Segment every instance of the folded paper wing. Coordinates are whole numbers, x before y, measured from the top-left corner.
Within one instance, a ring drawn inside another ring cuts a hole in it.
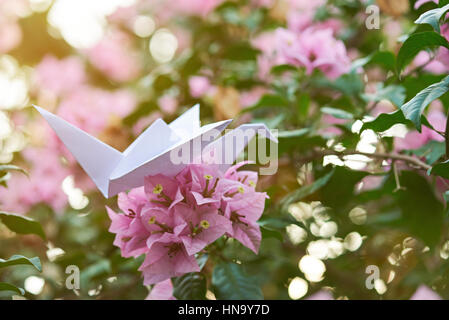
[[[243,124],[222,136],[206,146],[203,152],[203,158],[210,159],[209,161],[219,165],[219,170],[224,172],[231,166],[253,138],[257,134],[267,138],[275,143],[279,143],[277,139],[271,132],[265,124],[259,123],[254,124]]]
[[[190,109],[170,124],[166,124],[162,119],[158,119],[148,128],[122,153],[104,143],[57,116],[37,106],[34,106],[46,120],[62,141],[106,198],[112,197],[120,192],[143,185],[145,176],[158,174],[175,175],[190,163],[202,158],[205,151],[214,150],[224,146],[229,141],[237,139],[237,144],[233,145],[222,153],[230,154],[231,164],[256,133],[265,132],[270,140],[277,141],[264,124],[246,124],[229,133],[217,139],[221,132],[228,126],[232,119],[206,125],[200,127],[199,104]],[[177,155],[181,151],[183,161],[179,161]],[[220,166],[225,170],[229,165],[227,163]],[[244,139],[239,133],[242,129],[245,133]]]

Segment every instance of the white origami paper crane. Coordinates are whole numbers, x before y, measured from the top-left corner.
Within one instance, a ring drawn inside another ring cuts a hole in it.
[[[199,105],[196,105],[168,125],[161,119],[154,121],[124,152],[120,152],[57,116],[37,106],[34,106],[46,120],[106,198],[112,197],[120,192],[144,185],[144,176],[159,174],[174,176],[190,163],[173,163],[173,154],[179,150],[188,150],[188,159],[196,159],[206,150],[210,151],[225,146],[224,153],[232,153],[231,160],[220,164],[220,169],[224,170],[231,165],[256,133],[265,132],[268,138],[277,143],[276,139],[264,124],[245,124],[217,139],[218,135],[228,126],[232,119],[209,124],[201,127],[200,122]],[[251,133],[236,143],[226,143],[235,141],[236,136],[232,133],[238,129]],[[193,144],[200,147],[194,148],[188,147]]]

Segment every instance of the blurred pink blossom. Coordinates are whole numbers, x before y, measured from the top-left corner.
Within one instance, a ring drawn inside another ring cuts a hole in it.
[[[252,45],[253,46],[261,51],[257,58],[258,66],[258,74],[261,79],[267,80],[269,76],[271,70],[273,66],[278,65],[285,64],[286,62],[284,57],[279,54],[276,49],[276,42],[277,37],[275,32],[264,32],[250,40]]]
[[[204,17],[214,10],[215,8],[223,2],[223,0],[180,0],[171,3],[176,11],[177,12],[181,12],[184,14],[199,15]]]
[[[126,90],[109,91],[86,86],[84,86],[63,99],[60,104],[57,112],[59,116],[85,131],[94,135],[98,135],[107,126],[110,115],[115,115],[119,117],[123,117],[129,114],[135,107],[137,103],[135,96],[130,91]]]
[[[332,295],[329,291],[325,290],[321,290],[307,297],[306,300],[334,300],[333,296]]]
[[[251,106],[255,104],[259,101],[262,96],[268,92],[266,88],[262,87],[255,87],[248,91],[243,91],[240,95],[240,104],[243,108]]]
[[[5,53],[13,49],[18,45],[19,45],[22,39],[22,33],[21,29],[19,25],[16,21],[9,21],[0,16],[0,53]]]
[[[62,182],[70,173],[67,167],[63,166],[58,155],[41,148],[29,148],[23,151],[23,157],[32,164],[29,170],[29,177],[19,174],[14,174],[9,181],[7,189],[0,186],[0,201],[3,210],[24,214],[33,206],[39,203],[46,203],[57,212],[61,211],[67,203],[67,197],[62,191],[61,186]]]
[[[203,96],[209,92],[212,87],[212,86],[208,78],[204,76],[191,76],[188,81],[189,85],[190,91],[191,96],[195,98],[199,98]]]
[[[164,113],[168,114],[172,114],[177,110],[178,106],[178,102],[176,98],[168,94],[166,94],[158,99],[158,103],[160,108]]]
[[[368,175],[361,180],[362,185],[359,191],[361,192],[368,191],[379,188],[384,180],[384,176],[370,175]]]
[[[132,47],[131,38],[126,33],[118,31],[114,31],[109,33],[93,47],[87,50],[87,56],[92,65],[114,81],[123,82],[129,81],[135,79],[138,75],[140,71],[140,62],[137,54]]]
[[[349,71],[350,65],[350,60],[343,42],[334,38],[332,29],[321,29],[313,27],[309,27],[301,32],[294,32],[288,29],[279,28],[273,33],[265,33],[258,36],[252,41],[252,45],[263,52],[258,58],[259,72],[260,77],[266,79],[272,67],[278,65],[287,63],[299,67],[305,67],[308,76],[316,69],[320,69],[329,79],[334,79]]]
[[[316,0],[312,1],[308,0],[287,0],[289,7],[290,10],[305,11],[316,11],[316,9],[325,5],[327,1],[328,0]]]
[[[340,125],[344,124],[348,121],[344,119],[335,118],[334,116],[327,114],[323,114],[322,118],[322,122],[328,126],[320,130],[320,134],[325,135],[332,135],[330,136],[340,135],[342,132],[342,130],[334,125]]]
[[[34,81],[39,88],[46,91],[49,91],[58,96],[60,96],[76,90],[82,86],[85,82],[87,77],[85,72],[84,65],[80,58],[74,56],[65,58],[60,60],[53,56],[47,54],[36,67],[34,71]]]
[[[296,32],[301,32],[309,27],[313,26],[316,29],[331,29],[333,34],[335,35],[339,33],[343,27],[343,23],[340,20],[331,18],[326,20],[322,22],[314,22],[314,18],[315,12],[313,11],[294,11],[289,13],[287,17],[287,25],[289,30]]]
[[[422,132],[420,133],[415,130],[408,132],[404,138],[395,138],[395,150],[399,151],[403,150],[412,149],[416,149],[424,145],[431,140],[440,141],[440,142],[444,141],[444,137],[438,133],[431,129],[425,126],[422,126]],[[441,132],[445,132],[446,122],[446,115],[442,111],[441,101],[437,100],[431,106],[429,111],[427,115],[427,119],[432,126],[437,130]]]
[[[348,58],[345,46],[343,42],[335,39],[332,34],[332,29],[326,29],[323,30],[311,28],[306,29],[301,34],[296,34],[286,29],[278,28],[277,33],[278,46],[281,55],[283,55],[288,63],[299,66],[305,67],[307,74],[311,74],[314,69],[320,69],[329,79],[335,79],[341,75],[349,71],[350,65],[350,59]]]
[[[442,298],[436,293],[428,287],[426,285],[422,285],[420,286],[419,286],[415,293],[414,293],[410,299],[411,300],[442,300]]]

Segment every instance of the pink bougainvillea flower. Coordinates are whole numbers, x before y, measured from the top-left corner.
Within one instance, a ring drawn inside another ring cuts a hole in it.
[[[241,170],[239,171],[238,169],[247,164],[250,164],[255,162],[249,161],[243,161],[245,162],[240,162],[240,163],[231,167],[225,172],[224,177],[224,178],[240,182],[240,183],[245,184],[249,186],[254,187],[256,186],[258,181],[258,177],[257,172],[253,171],[245,170]]]
[[[236,239],[251,250],[256,253],[258,252],[261,240],[261,232],[257,221],[263,213],[266,196],[266,194],[252,191],[250,187],[241,187],[245,190],[243,193],[239,192],[240,195],[235,194],[232,198],[225,202],[224,209],[224,214],[232,223],[232,231],[229,235]]]
[[[151,233],[147,230],[140,219],[134,213],[124,214],[120,214],[116,213],[107,207],[108,214],[112,222],[108,232],[116,234],[114,245],[120,248],[123,257],[137,257],[145,253],[147,250],[146,242]]]
[[[232,233],[232,226],[231,221],[218,213],[218,210],[210,206],[204,206],[196,210],[186,205],[179,205],[176,209],[178,218],[179,216],[187,225],[180,233],[180,237],[185,247],[188,254],[191,255],[197,253],[226,233]]]
[[[165,233],[150,236],[147,241],[148,251],[145,260],[138,270],[143,272],[144,280],[144,285],[148,285],[157,283],[173,277],[177,277],[190,272],[197,272],[201,270],[194,256],[188,254],[181,239],[174,233]]]
[[[176,180],[159,174],[158,175],[145,177],[145,192],[149,200],[149,205],[155,205],[160,207],[171,208],[184,199],[184,196],[183,196]]]
[[[149,294],[146,298],[145,300],[176,300],[176,299],[173,295],[173,285],[170,278],[166,280],[158,283],[154,285]]]
[[[118,196],[118,205],[121,210],[126,214],[135,215],[141,211],[143,206],[147,203],[147,198],[145,192],[144,187],[139,187],[141,188],[136,188],[131,190],[127,193],[120,193]]]
[[[118,214],[107,207],[108,214],[112,222],[109,231],[116,234],[114,244],[120,248],[124,257],[138,256],[146,252],[146,241],[150,233],[139,218],[142,213],[142,209],[147,202],[146,196],[143,187],[132,189],[129,193],[120,193],[118,197],[118,205],[124,214]]]
[[[178,175],[177,179],[182,185],[186,187],[185,191],[187,195],[188,200],[192,200],[197,205],[211,204],[214,203],[218,208],[222,193],[220,187],[222,185],[221,178],[221,174],[215,165],[190,165]]]
[[[145,261],[139,268],[144,277],[144,285],[155,284],[173,277],[177,277],[189,272],[200,271],[195,255],[224,235],[235,238],[257,254],[261,239],[261,232],[257,222],[263,212],[266,194],[256,191],[257,173],[238,169],[249,162],[242,162],[230,168],[223,174],[215,164],[190,164],[173,178],[160,174],[144,177],[144,186],[119,195],[118,206],[124,214],[117,214],[107,207],[108,213],[112,221],[110,231],[116,234],[114,244],[120,248],[124,257],[145,254]]]

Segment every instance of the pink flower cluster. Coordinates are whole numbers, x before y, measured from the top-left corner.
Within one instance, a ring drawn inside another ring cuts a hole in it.
[[[257,172],[236,170],[247,162],[243,162],[230,168],[223,174],[213,165],[190,165],[174,177],[160,175],[146,176],[144,186],[118,195],[118,205],[124,214],[118,214],[109,208],[106,209],[112,221],[109,231],[116,234],[114,244],[120,248],[123,257],[135,257],[145,254],[145,259],[139,270],[143,273],[145,285],[159,283],[172,277],[177,277],[189,272],[200,271],[194,255],[201,252],[205,247],[224,235],[234,238],[257,254],[260,245],[261,232],[257,221],[263,212],[267,194],[255,191]]]
[[[300,32],[296,32],[283,28],[278,28],[274,33],[262,34],[253,41],[253,45],[263,52],[258,59],[261,78],[265,78],[273,66],[283,64],[290,64],[299,67],[304,67],[309,76],[314,70],[321,70],[329,79],[334,79],[349,71],[351,62],[347,54],[346,48],[343,42],[335,38],[331,28],[320,29],[320,28],[310,27]]]

